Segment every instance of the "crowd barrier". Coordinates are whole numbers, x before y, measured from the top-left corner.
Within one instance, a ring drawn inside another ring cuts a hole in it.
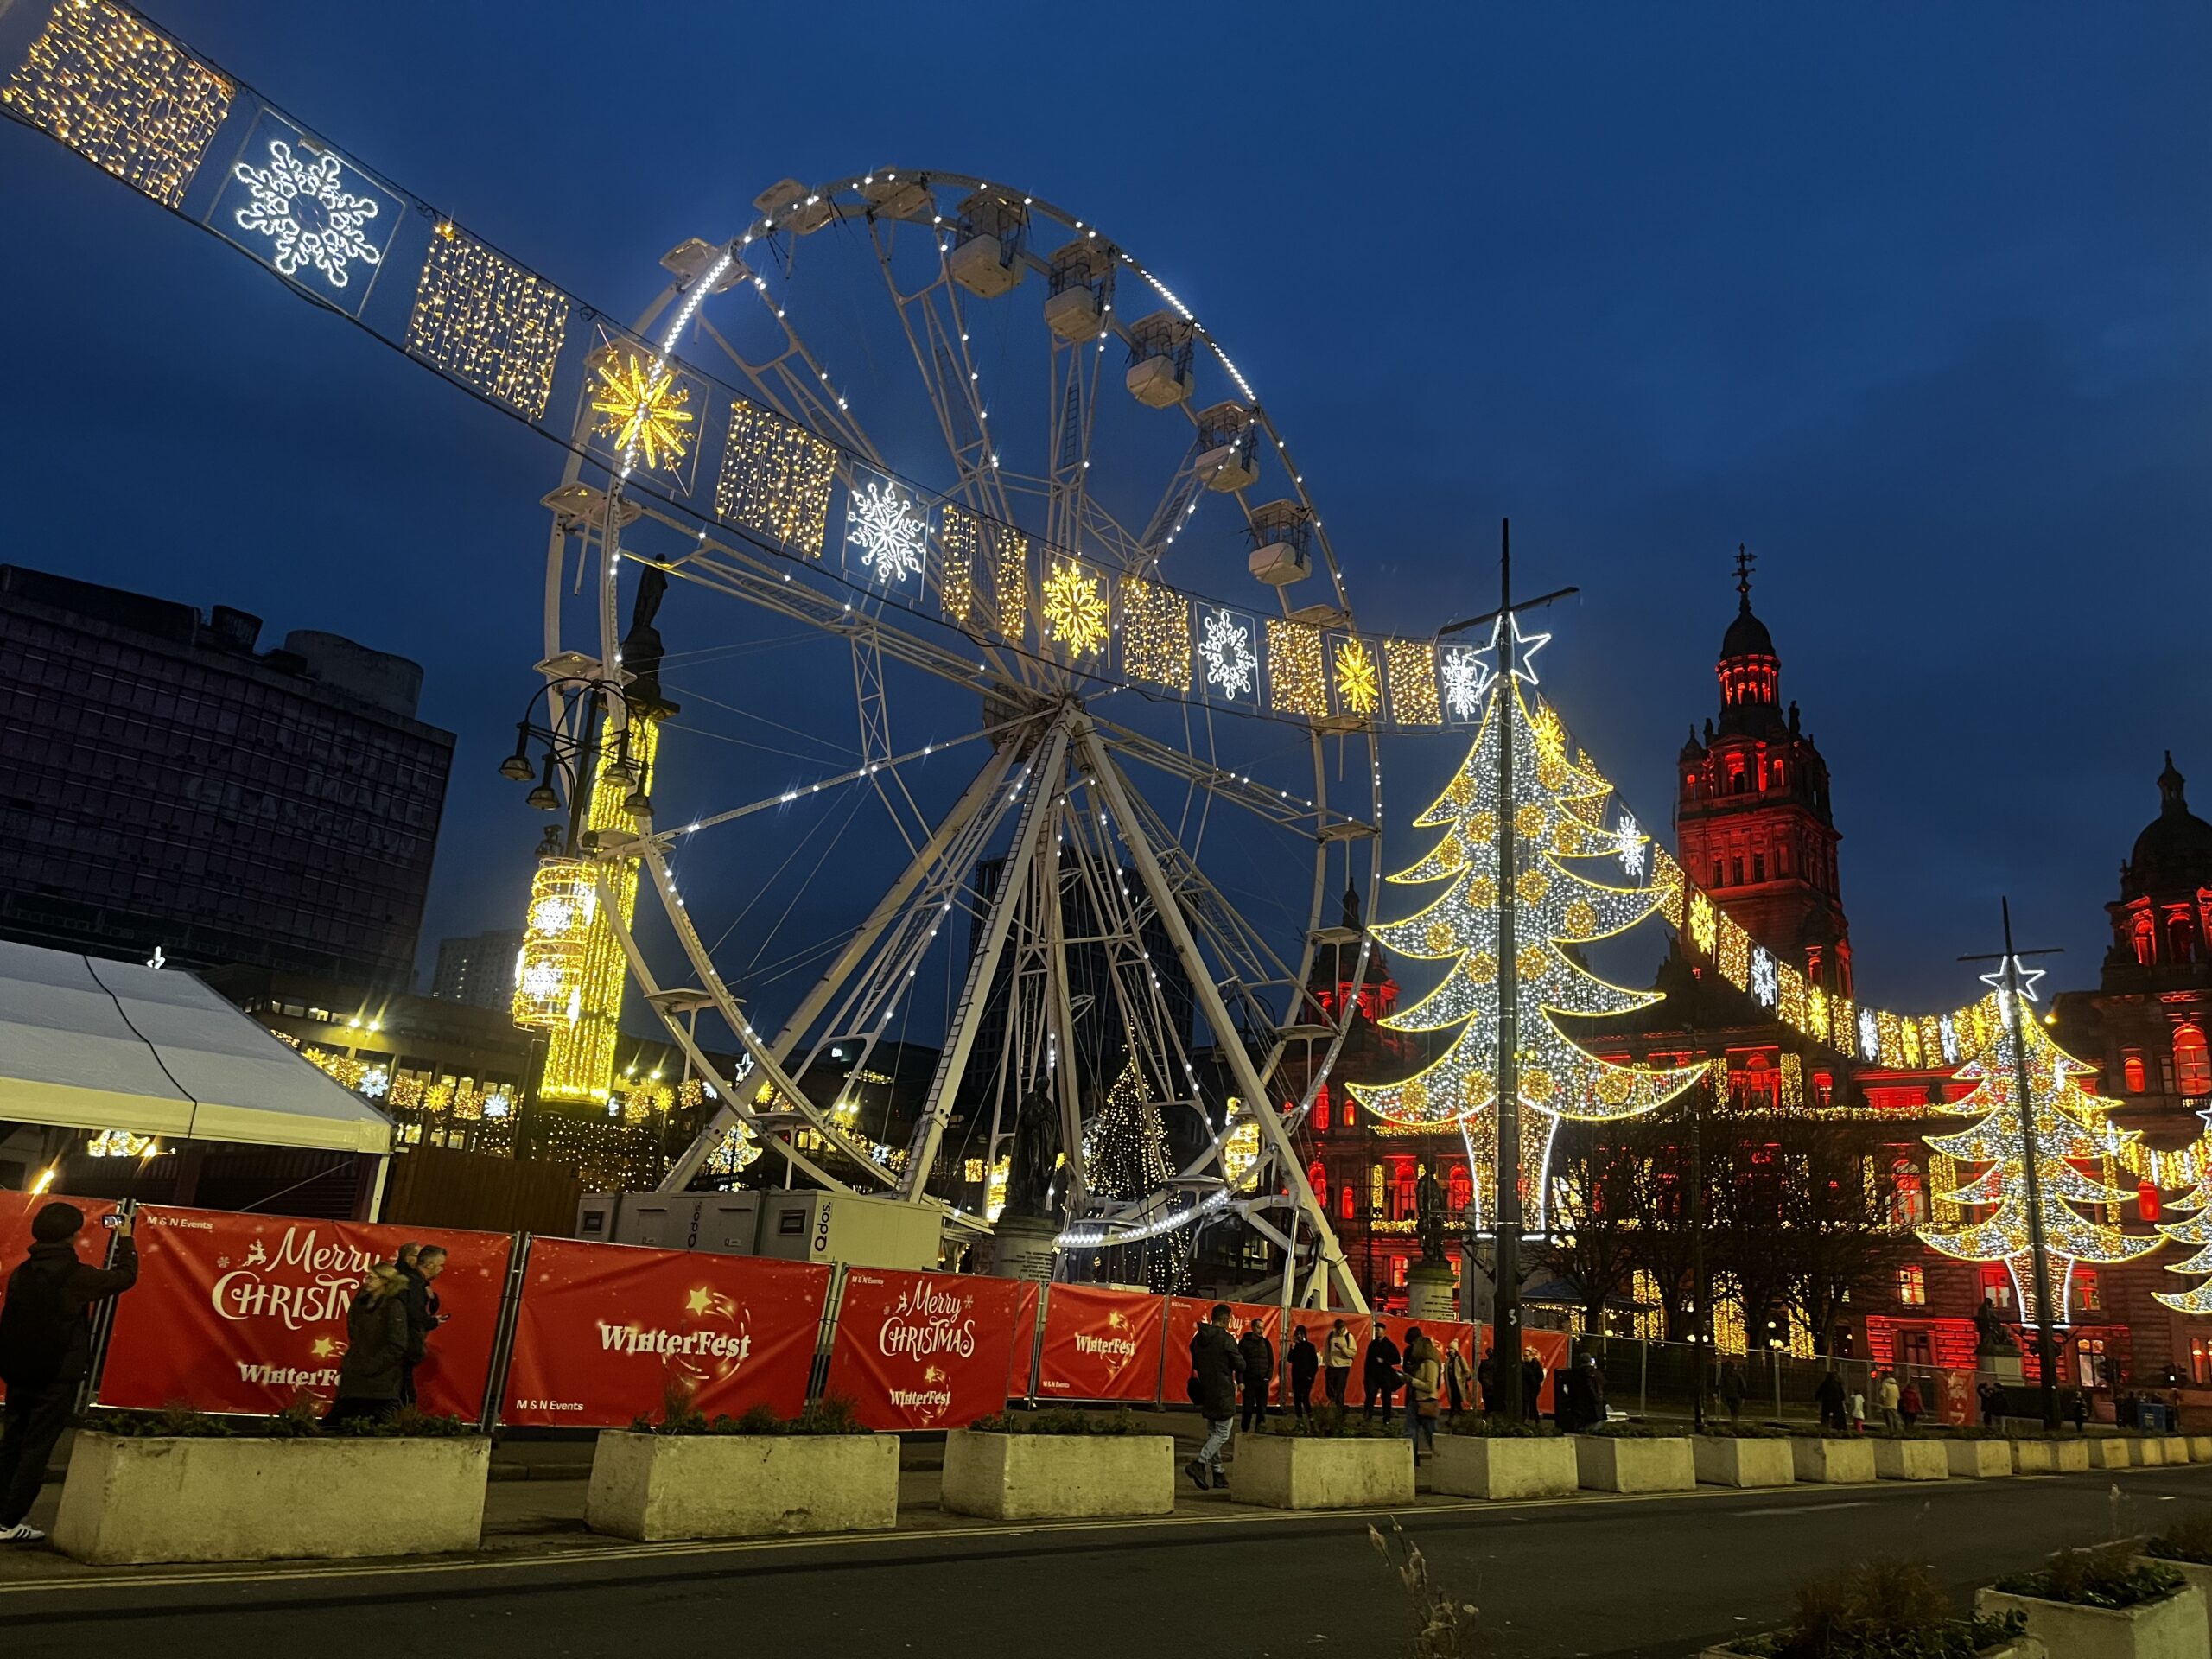
[[[333,1398],[346,1343],[346,1312],[366,1268],[412,1241],[445,1247],[448,1266],[434,1285],[442,1318],[416,1379],[423,1408],[485,1423],[602,1428],[659,1414],[675,1398],[710,1416],[765,1406],[787,1417],[824,1394],[849,1398],[863,1425],[883,1430],[939,1429],[966,1425],[1015,1401],[1186,1404],[1189,1341],[1214,1300],[945,1274],[847,1268],[535,1236],[142,1205],[136,1210],[141,1277],[99,1332],[97,1403],[146,1409],[181,1404],[209,1413],[272,1414],[303,1395]],[[1363,1347],[1377,1323],[1402,1349],[1412,1325],[1475,1362],[1479,1332],[1473,1325],[1294,1308],[1232,1302],[1236,1334],[1256,1319],[1279,1355],[1270,1399],[1287,1399],[1287,1332],[1302,1325],[1319,1350],[1342,1318]],[[20,1260],[38,1198],[0,1192],[0,1262]],[[1541,1405],[1550,1407],[1550,1374],[1567,1362],[1563,1333],[1528,1332],[1547,1371]],[[115,1205],[77,1199],[95,1230]],[[1360,1403],[1363,1378],[1355,1364],[1350,1397]]]

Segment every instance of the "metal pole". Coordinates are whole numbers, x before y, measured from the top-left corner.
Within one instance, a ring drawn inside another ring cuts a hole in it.
[[[1699,1056],[1701,1070],[1692,1096],[1692,1233],[1694,1313],[1692,1330],[1694,1353],[1693,1402],[1694,1427],[1701,1433],[1705,1426],[1703,1406],[1711,1343],[1711,1287],[1706,1268],[1704,1237],[1707,1219],[1705,1211],[1705,1180],[1702,1165],[1702,1124],[1704,1096],[1709,1083],[1709,1072],[1703,1070],[1702,1056]]]
[[[1504,1383],[1505,1421],[1516,1423],[1525,1418],[1525,1392],[1520,1378],[1523,1340],[1520,1300],[1520,1246],[1523,1219],[1519,1177],[1521,1130],[1518,1095],[1518,1040],[1515,875],[1514,712],[1517,699],[1510,641],[1512,635],[1509,518],[1501,520],[1500,680],[1498,710],[1501,724],[1497,876],[1499,1021],[1497,1033],[1496,1203],[1493,1207],[1495,1236],[1494,1362]]]
[[[2056,1429],[2059,1424],[2056,1352],[2049,1256],[2042,1213],[2038,1145],[2034,1122],[2024,1040],[2022,988],[2009,917],[2009,899],[2000,899],[2004,930],[2005,969],[2014,1057],[2016,1102],[2020,1122],[2028,1211],[2032,1286],[2036,1302],[2040,1403],[2046,1429]]]

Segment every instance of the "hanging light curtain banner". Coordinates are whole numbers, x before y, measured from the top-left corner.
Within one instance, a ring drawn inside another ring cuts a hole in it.
[[[427,1414],[477,1419],[481,1414],[512,1248],[509,1236],[162,1207],[141,1207],[135,1236],[142,1262],[137,1286],[119,1298],[97,1398],[102,1405],[154,1410],[178,1402],[209,1413],[275,1414],[304,1395],[334,1399],[347,1340],[346,1313],[370,1265],[394,1261],[400,1245],[411,1242],[445,1247],[448,1263],[433,1285],[444,1321],[431,1333],[415,1378],[419,1406]]]
[[[85,1227],[75,1238],[79,1257],[95,1263],[104,1262],[109,1234],[104,1221],[119,1207],[111,1201],[73,1198],[60,1194],[35,1194],[0,1190],[0,1281],[20,1262],[31,1245],[30,1223],[38,1211],[51,1201],[73,1204],[85,1214]]]
[[[1014,1356],[1014,1325],[1023,1300],[1020,1281],[969,1276],[854,1269],[849,1271],[837,1317],[826,1394],[852,1401],[860,1422],[880,1431],[960,1427],[1003,1408],[1008,1396]]]
[[[1165,1304],[1160,1296],[1067,1284],[1054,1284],[1046,1294],[1036,1393],[1052,1399],[1154,1402],[1160,1396]]]
[[[809,1263],[540,1238],[531,1240],[499,1414],[505,1423],[587,1427],[626,1427],[640,1416],[659,1419],[673,1393],[704,1416],[737,1415],[762,1404],[789,1418],[802,1409],[831,1269]]]

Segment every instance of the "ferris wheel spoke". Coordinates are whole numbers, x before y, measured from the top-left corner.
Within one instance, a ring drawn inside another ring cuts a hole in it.
[[[1098,719],[1097,726],[1116,753],[1174,777],[1198,785],[1215,797],[1244,808],[1269,823],[1309,835],[1328,830],[1329,816],[1313,803],[1255,782],[1248,775],[1215,766],[1205,759],[1117,723]]]

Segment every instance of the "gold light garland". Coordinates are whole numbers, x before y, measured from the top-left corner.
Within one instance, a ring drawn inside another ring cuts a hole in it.
[[[535,421],[545,413],[560,350],[564,345],[570,301],[561,290],[464,233],[448,220],[434,228],[403,347],[410,355]]]
[[[941,512],[939,536],[940,558],[938,567],[938,597],[946,619],[964,632],[973,631],[976,621],[976,566],[982,547],[982,522],[975,513],[949,502]]]
[[[518,961],[512,1007],[513,1022],[519,1027],[550,1031],[573,1023],[581,1016],[584,963],[590,930],[597,917],[598,894],[590,867],[580,859],[548,858],[535,873],[525,918],[524,935]]]
[[[776,413],[744,401],[734,400],[730,406],[730,426],[716,490],[716,513],[725,521],[798,550],[809,558],[822,557],[835,476],[836,452],[832,446]]]
[[[1398,721],[1421,724],[1442,723],[1435,646],[1431,641],[1390,639],[1384,640],[1383,648],[1392,717]]]
[[[1277,711],[1320,719],[1329,715],[1329,685],[1323,667],[1323,637],[1319,627],[1283,618],[1271,618],[1267,620],[1267,665],[1273,706]]]
[[[1025,534],[1008,526],[994,523],[986,527],[986,539],[992,543],[992,576],[996,625],[1001,637],[1011,642],[1021,641],[1027,626],[1029,605],[1028,563],[1028,539]]]
[[[232,83],[194,60],[171,41],[102,0],[61,0],[0,95],[0,102],[79,155],[165,207],[176,208],[232,105]]]
[[[1191,687],[1193,658],[1190,601],[1182,593],[1165,584],[1135,576],[1123,576],[1119,585],[1122,610],[1122,658],[1124,675],[1182,692]]]

